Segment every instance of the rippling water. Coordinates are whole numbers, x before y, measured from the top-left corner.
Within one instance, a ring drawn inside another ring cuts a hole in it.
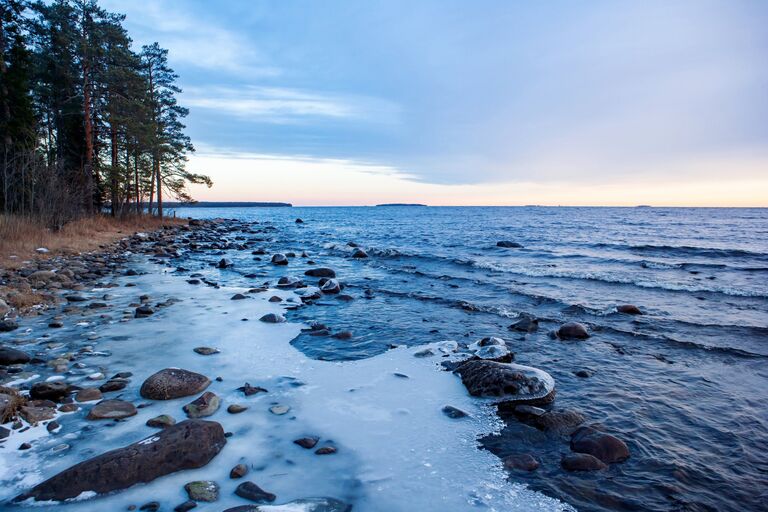
[[[500,336],[509,341],[518,362],[543,368],[558,380],[558,407],[577,409],[630,444],[631,460],[600,473],[564,473],[559,466],[560,455],[568,451],[567,439],[552,438],[512,420],[500,435],[482,441],[485,448],[501,456],[522,452],[535,453],[543,463],[537,472],[509,476],[584,510],[761,510],[768,496],[768,209],[378,207],[374,208],[328,208],[178,209],[177,215],[233,218],[275,225],[279,229],[262,241],[266,252],[306,251],[324,266],[332,266],[357,300],[346,302],[330,299],[292,312],[292,321],[321,321],[336,330],[353,330],[353,340],[301,335],[292,344],[310,357],[329,360],[363,359],[387,350],[393,344],[417,345],[447,339],[475,341],[480,336]],[[267,267],[242,250],[233,256],[238,274],[257,273],[266,280],[287,274],[302,277],[307,263],[298,257],[287,267]],[[567,343],[551,339],[547,334],[565,320],[587,323],[594,336],[584,342]],[[522,312],[541,318],[540,331],[523,336],[506,328]],[[636,303],[645,314],[636,317],[615,312],[616,304]],[[368,251],[368,260],[351,259],[351,241]],[[518,242],[522,248],[498,248],[499,240]],[[573,372],[584,369],[594,372],[591,378],[577,378]],[[372,290],[373,298],[361,299],[365,290]]]

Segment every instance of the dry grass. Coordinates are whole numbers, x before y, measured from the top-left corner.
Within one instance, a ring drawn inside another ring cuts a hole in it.
[[[0,215],[0,267],[9,269],[18,268],[31,259],[43,259],[58,255],[72,254],[97,250],[137,231],[149,231],[158,229],[164,225],[184,223],[181,219],[166,218],[162,220],[147,216],[137,216],[121,218],[114,218],[104,215],[97,215],[77,220],[66,224],[61,230],[54,232],[37,221],[25,217]],[[36,254],[36,249],[41,247],[47,248],[49,252],[45,254]]]
[[[0,425],[16,418],[18,413],[22,407],[27,403],[27,399],[19,393],[17,389],[9,387],[0,386],[0,393],[9,396],[9,402],[4,410],[0,410]]]

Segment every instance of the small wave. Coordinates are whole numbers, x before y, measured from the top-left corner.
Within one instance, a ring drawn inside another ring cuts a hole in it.
[[[644,254],[661,254],[667,256],[674,254],[677,255],[693,255],[711,258],[722,258],[737,257],[755,258],[761,260],[768,261],[768,254],[740,249],[727,249],[691,246],[656,245],[650,244],[635,245],[627,244],[605,243],[598,243],[594,244],[590,244],[591,247],[600,248],[621,249]]]

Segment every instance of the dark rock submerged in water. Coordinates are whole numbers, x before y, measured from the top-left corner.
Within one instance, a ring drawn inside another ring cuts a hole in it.
[[[593,427],[584,426],[572,433],[570,445],[572,451],[592,455],[607,464],[624,461],[630,457],[629,449],[626,443],[612,435],[606,433]]]
[[[587,329],[583,324],[576,322],[570,322],[561,326],[556,333],[558,338],[565,340],[576,339],[586,339],[590,336]]]
[[[316,268],[310,269],[305,272],[305,275],[311,277],[324,278],[322,277],[329,278],[336,278],[336,273],[333,269],[325,267],[318,267]]]
[[[519,319],[507,327],[511,330],[522,332],[534,332],[538,329],[539,325],[539,321],[535,317],[528,315],[521,315]]]
[[[209,386],[211,382],[206,376],[186,370],[175,368],[167,368],[157,372],[145,380],[141,387],[140,392],[141,396],[148,399],[161,400],[165,400],[189,396],[201,392]]]
[[[577,453],[573,453],[564,456],[561,460],[561,466],[568,471],[593,471],[606,469],[608,466],[599,459],[589,454]]]
[[[226,443],[223,427],[216,422],[197,420],[187,420],[158,432],[141,441],[103,454],[75,465],[34,487],[29,491],[17,497],[15,502],[31,498],[37,501],[61,501],[74,498],[85,492],[106,493],[127,488],[139,483],[148,483],[159,477],[182,470],[203,467],[217,455]]]
[[[5,365],[22,364],[26,363],[30,361],[30,356],[25,353],[25,352],[9,347],[0,346],[0,365]]]
[[[488,360],[474,359],[461,364],[455,371],[461,378],[464,385],[472,396],[500,397],[502,402],[510,404],[535,403],[548,403],[554,400],[555,392],[554,381],[549,375],[542,371],[531,367],[507,363],[502,363]]]
[[[497,247],[506,248],[521,248],[524,247],[520,244],[515,242],[509,241],[500,241],[496,243]]]
[[[634,304],[625,304],[617,306],[617,312],[626,314],[635,315],[643,315],[642,311]]]
[[[19,328],[18,323],[12,320],[8,319],[0,319],[0,332],[10,332]]]
[[[276,495],[262,489],[253,482],[247,481],[238,485],[235,491],[235,494],[245,499],[259,503],[266,503],[274,501],[276,499]]]

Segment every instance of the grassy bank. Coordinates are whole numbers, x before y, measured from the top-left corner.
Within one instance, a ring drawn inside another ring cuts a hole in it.
[[[11,269],[18,268],[31,259],[43,259],[58,255],[69,255],[97,250],[137,231],[149,231],[158,229],[162,226],[183,223],[181,219],[169,218],[160,219],[148,216],[139,216],[115,218],[105,215],[96,215],[70,222],[60,230],[54,232],[38,221],[25,217],[10,215],[0,215],[0,268]],[[49,252],[42,254],[36,252],[37,248],[45,248]]]

